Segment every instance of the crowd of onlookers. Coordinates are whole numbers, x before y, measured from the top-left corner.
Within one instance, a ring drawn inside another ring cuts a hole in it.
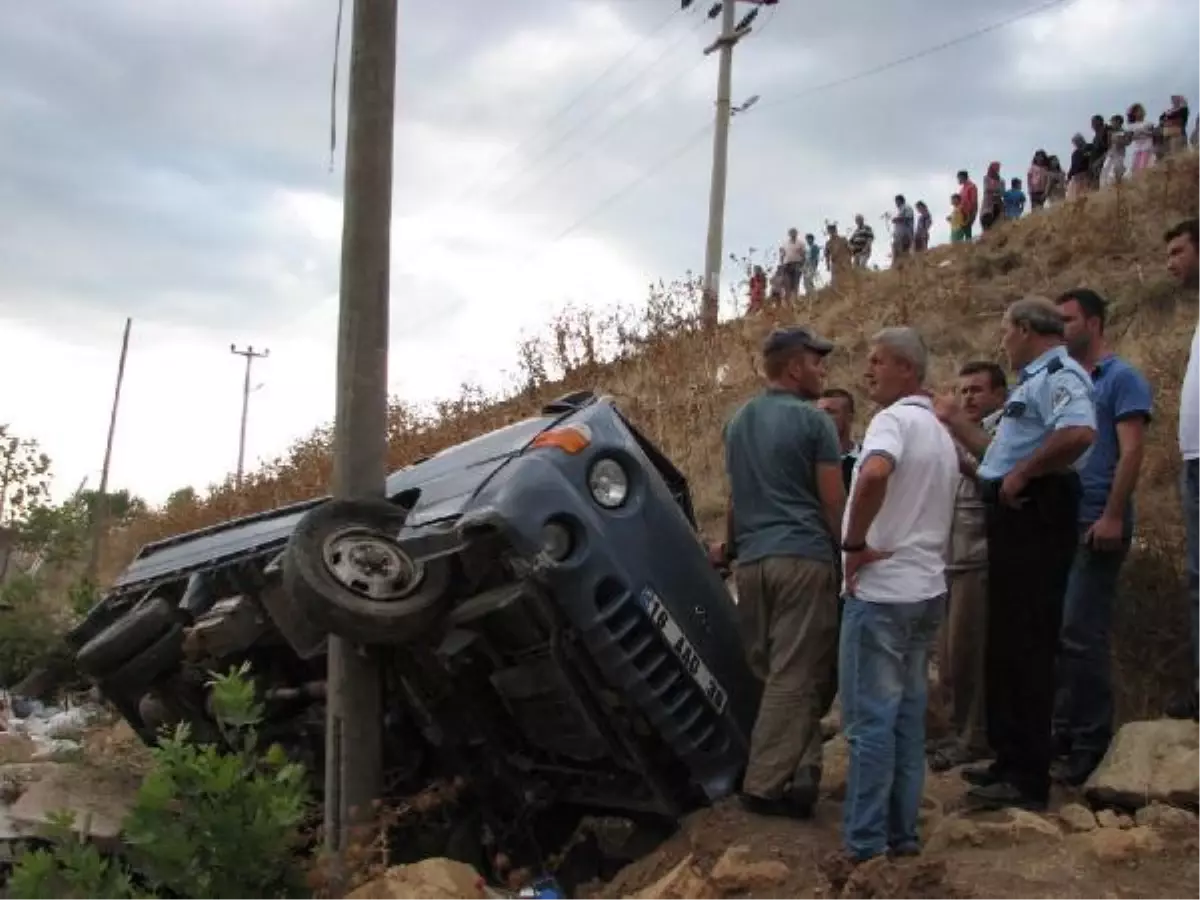
[[[802,325],[775,329],[762,346],[765,389],[734,412],[723,432],[729,495],[726,539],[709,547],[714,566],[733,568],[746,658],[765,683],[740,798],[754,814],[812,817],[822,778],[821,720],[839,695],[849,758],[842,836],[849,861],[920,853],[918,825],[927,761],[935,771],[962,766],[968,809],[1045,808],[1052,782],[1083,785],[1110,747],[1114,724],[1110,637],[1120,571],[1137,529],[1134,502],[1154,396],[1145,374],[1111,350],[1106,337],[1108,303],[1093,290],[1078,287],[1054,298],[1026,297],[1012,303],[997,324],[1007,368],[989,360],[964,361],[954,390],[937,394],[927,385],[930,352],[913,327],[888,327],[871,338],[863,379],[876,410],[859,444],[852,440],[853,395],[825,385],[825,363],[835,346]],[[1194,330],[1186,369],[1181,375],[1178,434],[1192,660],[1198,662],[1198,468],[1200,457],[1200,332]],[[1166,233],[1166,269],[1194,299],[1200,286],[1200,223],[1192,217]],[[925,743],[930,655],[939,643],[939,680],[955,726],[947,741]],[[1195,681],[1190,692],[1164,708],[1168,716],[1197,719]]]
[[[976,222],[983,232],[1035,210],[1080,197],[1096,188],[1112,186],[1151,167],[1166,156],[1187,147],[1190,112],[1186,98],[1176,94],[1156,122],[1149,120],[1141,102],[1131,105],[1124,115],[1093,115],[1090,136],[1074,134],[1068,168],[1064,171],[1059,157],[1039,148],[1034,154],[1024,179],[1004,177],[1001,162],[990,162],[980,188],[965,169],[957,173],[958,189],[951,195],[948,221],[951,243],[970,241],[974,238]],[[778,252],[778,263],[769,274],[765,265],[754,265],[750,273],[748,311],[753,313],[767,304],[796,301],[802,286],[807,295],[816,292],[822,263],[834,285],[848,271],[869,267],[877,236],[862,214],[857,214],[849,236],[840,235],[837,223],[827,223],[823,247],[811,232],[802,236],[792,227]],[[888,214],[892,268],[902,264],[909,256],[928,250],[934,216],[923,199],[910,204],[904,195],[894,197],[894,210]],[[1200,138],[1200,117],[1196,119],[1190,138],[1193,147]]]

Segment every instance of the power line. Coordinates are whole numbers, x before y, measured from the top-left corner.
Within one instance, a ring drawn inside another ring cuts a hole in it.
[[[870,77],[986,35],[1036,15],[1054,7],[1066,5],[1076,2],[1076,0],[1050,0],[1040,5],[945,41],[859,72],[810,87],[775,100],[762,103],[762,109],[793,102],[827,90]]]
[[[701,17],[691,29],[680,33],[678,37],[620,88],[597,113],[602,113],[610,109],[635,86],[643,83],[643,77],[651,70],[670,57],[688,36],[704,25],[706,20]],[[533,164],[545,158],[565,142],[569,137],[594,121],[594,117],[585,117],[577,122],[559,137],[530,158],[516,175],[503,181],[485,194],[493,196],[507,188],[511,184],[519,183]],[[640,100],[592,139],[601,138],[626,119],[646,102],[661,92],[666,82],[649,95]],[[544,174],[535,178],[534,184],[538,184],[548,176]],[[584,150],[577,150],[567,161],[577,158]],[[561,162],[551,173],[562,168],[565,163]],[[523,190],[528,190],[532,185]]]
[[[652,30],[643,35],[620,57],[611,64],[568,101],[547,117],[535,123],[521,140],[507,151],[500,159],[489,166],[488,171],[476,179],[451,201],[450,205],[455,205],[484,185],[490,176],[534,139],[542,134],[545,127],[562,117],[574,107],[597,85],[615,71],[680,14],[684,10],[674,7]]]
[[[713,123],[707,123],[691,135],[687,140],[659,159],[651,166],[643,170],[641,174],[610,195],[560,232],[545,245],[543,252],[556,244],[577,230],[593,218],[620,200],[700,142],[713,129]]]
[[[551,168],[542,172],[535,180],[507,201],[513,203],[529,195],[534,189],[586,153],[594,151],[618,126],[627,120],[640,108],[660,94],[670,82],[661,82],[659,87],[643,97],[630,107],[620,116],[599,133]],[[702,57],[689,68],[683,71],[681,75],[689,74],[705,62],[706,58]]]

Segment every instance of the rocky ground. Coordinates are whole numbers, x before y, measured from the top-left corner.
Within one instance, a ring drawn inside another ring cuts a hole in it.
[[[921,823],[926,849],[920,858],[897,861],[877,860],[850,871],[839,863],[841,802],[845,792],[847,747],[841,734],[826,742],[822,800],[812,822],[799,822],[751,817],[732,799],[691,815],[675,834],[606,881],[585,884],[572,895],[596,898],[893,897],[1197,897],[1200,873],[1196,810],[1200,777],[1196,723],[1164,721],[1130,723],[1121,730],[1101,768],[1081,791],[1057,791],[1045,815],[1013,810],[991,813],[968,812],[963,806],[964,785],[956,771],[928,777]],[[38,749],[25,733],[0,734],[0,844],[11,846],[43,825],[53,809],[70,808],[87,820],[93,840],[118,841],[119,822],[136,788],[145,751],[125,725],[117,723],[92,728],[80,738],[81,751],[65,759],[31,762]],[[512,897],[487,887],[470,867],[444,860],[428,860],[413,866],[397,867],[353,893],[357,897]]]
[[[827,743],[823,798],[812,823],[772,820],[746,815],[733,800],[694,814],[674,837],[607,883],[591,885],[587,895],[608,898],[649,897],[1186,897],[1198,894],[1197,819],[1193,811],[1153,802],[1131,814],[1104,807],[1094,814],[1097,784],[1082,792],[1057,791],[1045,815],[1013,810],[991,813],[968,812],[962,805],[964,785],[956,771],[928,777],[922,821],[926,847],[922,857],[900,861],[876,860],[849,872],[835,862],[839,846],[841,803],[845,788],[846,744],[840,735]],[[1165,789],[1165,771],[1175,771],[1174,798],[1195,805],[1197,772],[1195,723],[1140,723],[1142,735],[1125,733],[1123,751],[1111,754],[1106,784],[1152,784],[1141,800]]]

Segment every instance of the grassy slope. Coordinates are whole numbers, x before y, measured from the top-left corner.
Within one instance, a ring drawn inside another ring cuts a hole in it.
[[[907,323],[920,328],[934,351],[933,384],[949,385],[957,365],[967,358],[998,356],[998,317],[1008,302],[1028,293],[1053,294],[1076,285],[1095,288],[1113,304],[1110,339],[1118,351],[1140,366],[1155,387],[1157,411],[1139,491],[1140,543],[1127,569],[1128,586],[1120,606],[1116,654],[1122,670],[1120,697],[1125,712],[1156,709],[1166,681],[1178,682],[1187,673],[1186,616],[1178,597],[1182,574],[1182,526],[1175,490],[1178,465],[1175,438],[1179,388],[1196,313],[1196,296],[1183,296],[1165,276],[1162,233],[1179,218],[1198,214],[1197,157],[1190,152],[1133,183],[1003,227],[971,246],[938,247],[899,272],[866,273],[840,291],[827,289],[793,309],[732,322],[705,333],[688,324],[661,325],[673,316],[659,305],[639,324],[647,339],[631,340],[622,325],[575,316],[557,322],[548,354],[567,374],[551,384],[537,377],[547,364],[530,347],[523,347],[524,369],[538,385],[495,404],[468,390],[458,402],[442,405],[439,422],[428,424],[400,404],[393,409],[389,450],[393,467],[534,412],[546,400],[571,389],[599,388],[616,396],[633,417],[690,476],[700,517],[711,524],[721,513],[724,489],[719,427],[733,408],[758,388],[757,349],[765,331],[776,321],[803,321],[839,342],[831,363],[830,383],[853,389],[862,403],[861,430],[869,407],[862,399],[859,373],[870,334],[884,325]],[[109,540],[102,571],[113,577],[143,542],[323,492],[330,466],[326,431],[320,430],[294,447],[290,455],[248,478],[240,493],[229,484],[216,488],[204,502],[148,515]],[[596,346],[615,347],[619,358],[608,364],[592,362]]]

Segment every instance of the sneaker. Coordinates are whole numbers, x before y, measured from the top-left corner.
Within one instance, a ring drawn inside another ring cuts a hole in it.
[[[1045,811],[1048,798],[1033,795],[1024,791],[1007,781],[998,781],[993,783],[968,789],[966,796],[971,805],[977,809],[996,810],[1013,807],[1039,812]]]
[[[1067,758],[1071,753],[1071,744],[1072,742],[1070,734],[1063,732],[1055,732],[1052,737],[1053,754],[1054,758]]]
[[[1193,692],[1190,697],[1178,698],[1167,704],[1165,711],[1166,717],[1174,719],[1188,719],[1197,720],[1200,709],[1197,692]]]
[[[739,800],[744,810],[757,816],[787,818],[802,820],[811,819],[813,814],[812,804],[806,805],[787,795],[777,798],[766,798],[742,792],[739,796]]]
[[[972,785],[982,787],[1004,782],[1004,776],[998,764],[994,761],[988,765],[967,767],[961,770],[961,778]]]
[[[1102,760],[1103,755],[1092,751],[1078,750],[1072,752],[1061,764],[1054,766],[1052,770],[1052,777],[1065,784],[1074,787],[1083,785]]]

